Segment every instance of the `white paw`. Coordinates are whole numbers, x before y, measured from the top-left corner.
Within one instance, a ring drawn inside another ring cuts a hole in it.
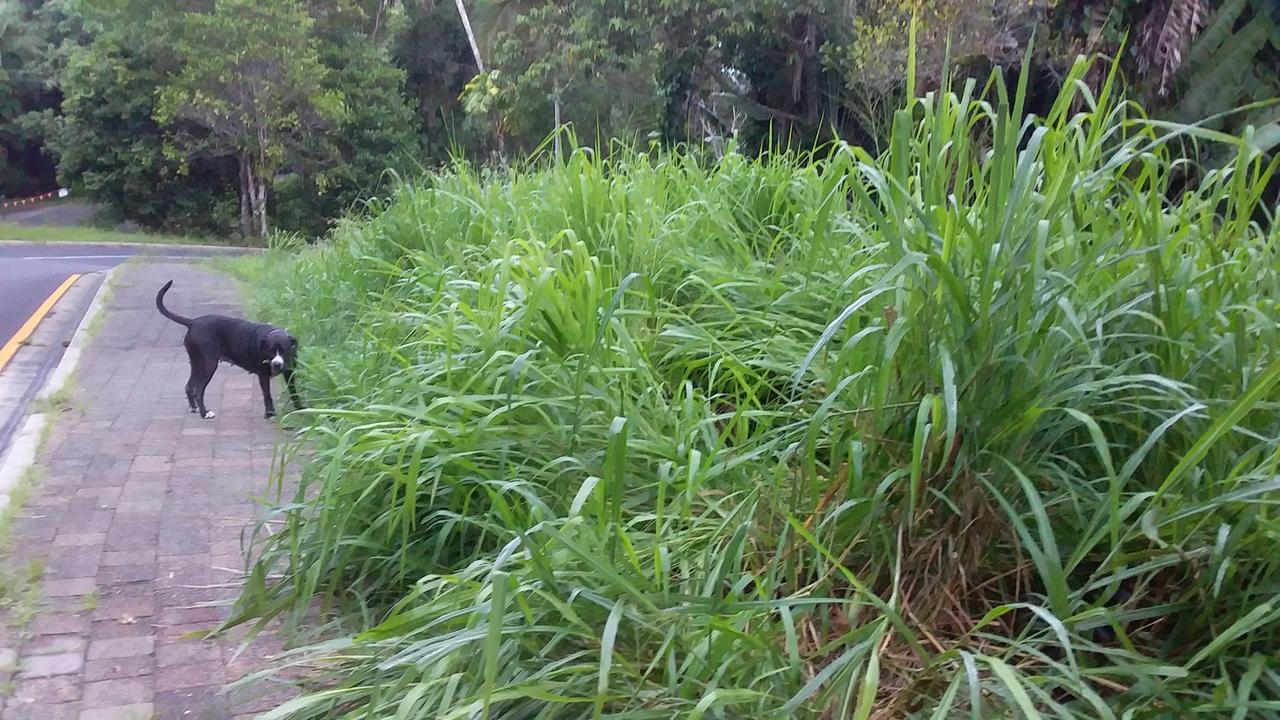
[[[203,415],[203,419],[213,419],[216,417],[216,413],[213,411],[206,411]]]

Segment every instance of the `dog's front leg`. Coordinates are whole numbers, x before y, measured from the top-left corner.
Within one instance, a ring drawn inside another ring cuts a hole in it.
[[[283,372],[286,386],[296,408],[300,409],[304,407],[296,390],[293,378],[293,370],[287,367]]]
[[[272,418],[275,414],[275,410],[270,387],[270,374],[263,372],[258,374],[260,385],[262,391],[265,407],[264,418]]]

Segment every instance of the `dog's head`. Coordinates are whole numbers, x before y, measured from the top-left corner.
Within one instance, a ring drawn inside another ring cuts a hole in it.
[[[260,356],[264,365],[268,365],[272,375],[276,375],[288,368],[292,368],[297,354],[298,345],[296,341],[290,334],[283,330],[274,329],[262,338],[260,349]]]

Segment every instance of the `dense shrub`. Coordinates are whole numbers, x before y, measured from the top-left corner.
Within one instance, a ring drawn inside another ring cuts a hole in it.
[[[399,194],[377,218],[343,226],[329,244],[273,266],[269,301],[276,319],[301,333],[312,409],[296,414],[313,455],[296,498],[273,517],[236,620],[306,614],[317,598],[358,633],[299,651],[317,685],[278,713],[293,718],[472,717],[1131,717],[1276,714],[1280,578],[1274,549],[1280,452],[1279,231],[1252,223],[1258,192],[1275,170],[1243,143],[1227,167],[1170,202],[1171,138],[1194,130],[1153,126],[1105,85],[1099,97],[1077,97],[1080,64],[1048,114],[1022,123],[1022,94],[967,86],[916,100],[896,113],[883,157],[844,145],[812,165],[782,154],[755,160],[732,153],[711,167],[684,155],[574,152],[564,164],[488,176],[463,165]]]
[[[165,131],[153,118],[156,94],[165,77],[165,65],[153,42],[131,46],[116,35],[102,35],[92,47],[79,51],[70,60],[63,79],[62,115],[56,120],[57,131],[49,136],[50,146],[57,156],[61,181],[82,187],[88,197],[107,206],[117,219],[131,221],[150,229],[164,229],[201,234],[229,234],[237,223],[236,186],[237,166],[232,158],[182,158],[168,151]],[[178,127],[168,132],[194,133],[191,127]]]

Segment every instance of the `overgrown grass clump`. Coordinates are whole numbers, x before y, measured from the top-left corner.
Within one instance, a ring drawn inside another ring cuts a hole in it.
[[[313,409],[298,414],[314,456],[295,502],[280,509],[241,604],[244,619],[336,609],[358,633],[297,651],[313,685],[277,717],[405,718],[1162,717],[1280,715],[1280,569],[1279,234],[1258,201],[1274,169],[1239,139],[1237,161],[1186,191],[1168,143],[1195,130],[1154,125],[1107,87],[1095,98],[1080,88],[1081,65],[1048,115],[1022,122],[1024,88],[946,91],[916,100],[895,115],[891,148],[879,159],[847,146],[814,163],[787,155],[704,163],[682,154],[597,156],[583,149],[549,168],[488,175],[463,166],[399,193],[380,214],[270,272],[275,320],[300,334]]]

